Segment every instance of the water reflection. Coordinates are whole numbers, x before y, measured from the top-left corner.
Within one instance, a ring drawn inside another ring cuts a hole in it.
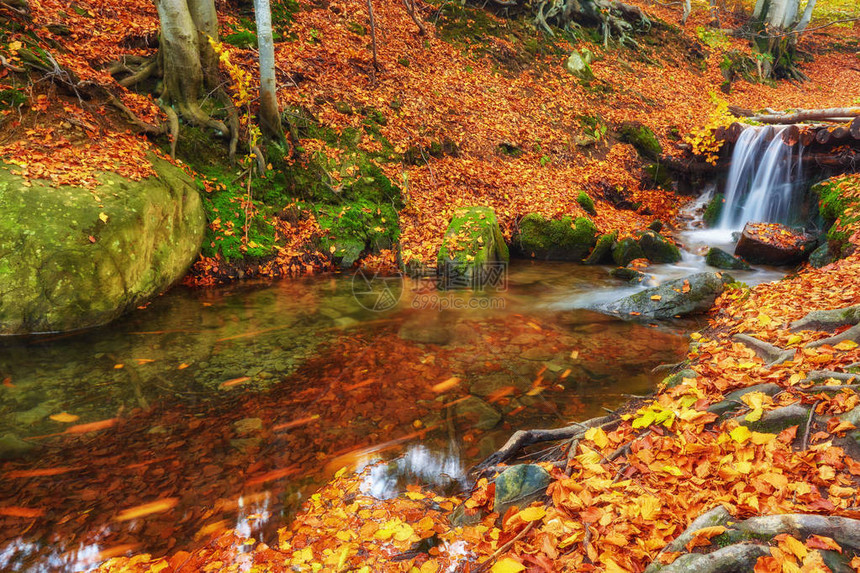
[[[391,496],[413,481],[452,491],[464,484],[464,469],[497,449],[515,429],[553,426],[593,416],[622,403],[628,395],[648,393],[658,377],[649,372],[658,363],[679,361],[685,349],[685,322],[659,327],[615,321],[571,304],[573,299],[619,288],[606,269],[564,264],[522,262],[512,266],[506,292],[437,293],[436,304],[417,302],[408,282],[397,304],[382,313],[366,309],[353,298],[350,276],[192,291],[177,289],[108,328],[51,339],[6,341],[0,352],[0,433],[12,447],[0,451],[4,487],[0,493],[0,568],[12,570],[68,570],[132,549],[159,554],[199,546],[227,527],[271,541],[274,530],[323,482],[342,466],[361,467],[376,459],[391,460],[374,467],[367,486],[373,495]],[[87,431],[91,422],[115,420],[98,431]]]

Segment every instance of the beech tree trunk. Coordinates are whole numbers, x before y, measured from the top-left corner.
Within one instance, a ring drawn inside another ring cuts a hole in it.
[[[285,139],[281,121],[276,92],[275,63],[273,37],[270,6],[269,0],[254,0],[254,7],[257,30],[260,77],[260,123],[262,133],[267,139],[281,141]]]
[[[191,123],[200,127],[210,127],[225,135],[230,132],[223,122],[212,119],[199,105],[204,86],[218,86],[217,58],[209,45],[207,35],[217,38],[217,17],[214,6],[214,0],[155,0],[161,26],[161,52],[164,87],[162,98],[166,106],[172,106],[178,114]]]

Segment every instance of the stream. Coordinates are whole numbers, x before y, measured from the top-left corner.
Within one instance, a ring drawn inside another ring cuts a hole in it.
[[[482,293],[437,290],[431,282],[347,274],[196,290],[176,288],[109,326],[85,332],[3,341],[0,353],[0,458],[18,456],[0,464],[0,569],[14,571],[80,570],[129,551],[160,554],[199,547],[224,528],[235,528],[270,542],[304,499],[343,466],[358,469],[383,459],[370,475],[368,491],[380,497],[397,495],[409,483],[422,483],[452,494],[466,485],[468,468],[501,446],[515,429],[557,426],[598,415],[654,388],[661,375],[650,372],[657,364],[678,362],[686,353],[688,332],[702,326],[704,319],[655,324],[619,321],[588,310],[589,305],[623,296],[645,287],[623,286],[602,267],[517,260],[510,264],[503,287]],[[705,270],[701,256],[687,253],[679,264],[649,266],[653,284]],[[782,273],[763,270],[732,274],[750,284],[778,278]],[[696,232],[681,237],[695,252]]]

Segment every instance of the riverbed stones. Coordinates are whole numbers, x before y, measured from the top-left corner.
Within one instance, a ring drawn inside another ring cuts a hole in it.
[[[459,285],[472,286],[479,282],[487,269],[497,264],[506,263],[509,259],[509,253],[494,210],[488,207],[477,206],[458,209],[450,222],[437,257],[437,269],[445,279],[445,286],[450,287]]]
[[[7,460],[19,458],[25,456],[36,447],[29,442],[23,440],[13,433],[8,433],[0,437],[0,460]]]
[[[618,235],[617,231],[605,234],[599,236],[594,247],[589,255],[583,262],[583,264],[592,265],[606,264],[612,262],[612,250]]]
[[[628,267],[618,267],[611,270],[610,275],[617,279],[624,281],[638,284],[644,281],[648,275],[635,269]]]
[[[502,516],[512,506],[524,507],[545,494],[547,488],[551,482],[551,477],[545,469],[535,464],[521,464],[508,467],[495,479],[495,493],[493,511]]]
[[[612,258],[616,265],[620,267],[625,267],[633,260],[641,258],[646,258],[644,252],[635,238],[631,237],[627,237],[615,243],[612,249]]]
[[[706,264],[713,267],[726,270],[750,270],[750,266],[742,259],[724,251],[722,249],[711,247],[705,257]]]
[[[661,320],[704,312],[711,308],[717,297],[733,279],[725,273],[697,273],[686,278],[669,281],[659,286],[648,289],[613,302],[595,307],[598,311],[624,318],[637,318]]]
[[[532,213],[527,215],[518,224],[519,231],[513,243],[524,256],[545,260],[580,261],[586,257],[595,245],[597,240],[597,229],[593,222],[585,217],[578,217],[573,221],[569,216],[557,220],[547,219],[540,215]]]
[[[493,407],[483,400],[474,396],[470,396],[455,405],[455,412],[458,418],[470,422],[472,427],[479,430],[489,430],[496,426],[501,420],[501,414]]]
[[[8,166],[0,164],[0,334],[20,334],[72,330],[101,325],[146,302],[181,278],[198,254],[206,228],[205,214],[194,182],[182,170],[166,161],[149,155],[155,176],[133,181],[112,173],[101,173],[94,189],[66,186],[53,187],[46,181],[25,181]]]
[[[783,225],[768,223],[747,223],[735,248],[735,255],[740,257],[754,264],[766,264],[778,266],[795,265],[804,261],[809,255],[814,245],[814,239],[806,235],[798,233]]]

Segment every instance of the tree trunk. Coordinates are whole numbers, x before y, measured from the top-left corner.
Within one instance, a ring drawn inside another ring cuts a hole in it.
[[[203,71],[206,88],[215,89],[218,85],[219,68],[218,57],[209,41],[211,37],[216,43],[219,39],[218,19],[213,0],[187,0],[192,19],[198,33],[198,41],[201,65]]]
[[[807,0],[807,4],[804,10],[803,16],[798,24],[795,29],[799,33],[806,29],[811,20],[812,14],[817,0]]]
[[[200,35],[192,14],[189,3],[195,7],[195,12],[205,25],[212,27],[212,20],[206,20],[206,14],[214,15],[214,0],[155,0],[161,26],[161,57],[163,62],[164,90],[162,97],[166,105],[174,106],[180,115],[194,125],[212,128],[224,135],[229,134],[229,129],[221,122],[213,119],[201,109],[199,103],[204,83],[204,69],[201,56]],[[206,74],[216,74],[208,79],[206,83],[217,85],[217,64],[214,69],[210,68],[205,70]],[[217,27],[217,18],[214,25]]]
[[[275,63],[271,15],[269,0],[254,0],[254,7],[257,30],[259,57],[260,81],[260,120],[261,130],[265,138],[272,140],[283,141],[284,137],[279,110],[276,91]]]

